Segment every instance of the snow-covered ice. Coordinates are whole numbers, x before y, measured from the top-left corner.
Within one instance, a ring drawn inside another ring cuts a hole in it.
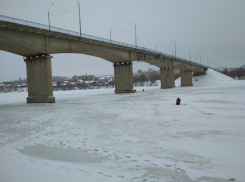
[[[206,75],[193,78],[193,87],[180,87],[180,79],[176,80],[176,88],[170,89],[159,89],[160,86],[154,87],[134,87],[138,91],[134,94],[115,94],[113,89],[84,90],[68,91],[55,91],[56,104],[25,104],[27,93],[0,93],[0,182],[52,182],[56,181],[63,182],[69,181],[73,182],[84,181],[88,182],[101,181],[111,182],[174,181],[192,182],[197,181],[204,182],[245,181],[245,82],[229,78],[212,70],[208,70]],[[181,97],[181,105],[175,106],[176,97]]]

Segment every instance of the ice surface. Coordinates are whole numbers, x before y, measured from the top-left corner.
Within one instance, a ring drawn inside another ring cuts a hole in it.
[[[197,181],[206,182],[245,181],[245,97],[245,82],[231,79],[212,70],[208,70],[206,75],[194,78],[192,87],[179,87],[180,79],[176,81],[176,88],[170,89],[159,89],[160,85],[156,87],[136,87],[137,92],[133,94],[115,94],[113,89],[62,91],[53,92],[56,99],[56,104],[25,104],[27,93],[0,93],[0,182],[7,182],[52,182],[56,181],[63,182],[70,181],[74,182],[83,181],[91,182],[98,181],[114,182],[149,181],[175,181],[192,182]],[[176,97],[181,97],[181,105],[175,106]]]

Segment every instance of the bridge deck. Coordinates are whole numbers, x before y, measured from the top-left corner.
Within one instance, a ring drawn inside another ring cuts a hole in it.
[[[124,43],[99,37],[94,36],[82,33],[77,32],[60,28],[55,27],[42,24],[29,21],[23,20],[16,18],[0,15],[0,27],[5,27],[6,22],[9,24],[16,24],[21,25],[24,27],[31,27],[35,29],[44,30],[50,33],[54,33],[58,32],[64,36],[69,36],[66,38],[76,39],[80,41],[91,42],[99,44],[107,44],[112,47],[116,47],[122,49],[133,50],[137,52],[155,55],[163,58],[170,59],[181,62],[193,65],[204,68],[208,68],[207,66],[185,59],[161,52],[138,46]]]

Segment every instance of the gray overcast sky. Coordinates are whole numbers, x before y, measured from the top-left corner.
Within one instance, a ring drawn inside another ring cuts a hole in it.
[[[162,51],[169,54],[173,54],[174,48],[174,41],[177,41],[177,56],[185,58],[189,58],[189,48],[191,49],[192,57],[192,61],[200,61],[200,53],[202,57],[202,63],[207,64],[207,57],[209,60],[209,65],[213,66],[215,61],[216,66],[239,67],[245,64],[245,0],[140,0],[80,0],[81,8],[81,16],[82,32],[100,37],[109,39],[110,33],[110,28],[114,25],[112,36],[113,40],[119,41],[130,44],[134,44],[134,31],[132,22],[137,23],[137,45],[155,50],[155,44],[161,41],[157,46],[157,51]],[[73,0],[0,0],[0,14],[25,20],[46,24],[48,25],[48,10],[52,3],[55,3],[50,10],[51,25],[54,26],[79,32],[79,25],[77,1]],[[52,65],[53,75],[67,76],[87,74],[114,74],[112,63],[98,58],[84,55],[74,54],[53,54]],[[26,68],[22,57],[8,52],[0,51],[0,82],[5,81],[18,79],[18,77],[26,78]],[[146,70],[149,68],[157,68],[148,64],[135,62],[133,66],[134,72],[138,69]],[[70,12],[55,16],[64,9]]]

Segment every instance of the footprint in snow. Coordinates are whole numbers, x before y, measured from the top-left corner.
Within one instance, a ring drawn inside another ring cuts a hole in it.
[[[107,175],[103,175],[107,177],[111,177],[113,176]]]

